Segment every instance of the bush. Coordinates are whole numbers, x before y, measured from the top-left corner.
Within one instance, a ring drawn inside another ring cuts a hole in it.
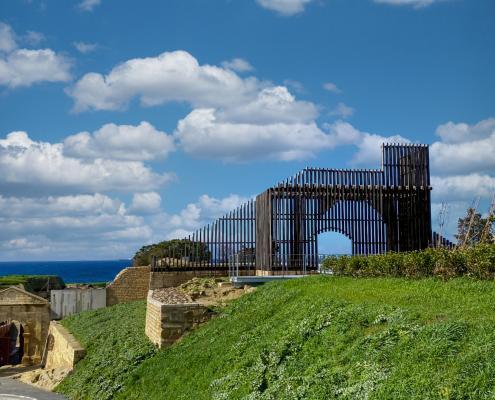
[[[493,279],[495,274],[495,245],[484,244],[480,244],[470,248],[466,252],[466,260],[467,274],[479,279]]]
[[[335,275],[359,277],[378,277],[382,276],[418,278],[436,276],[446,279],[466,275],[479,279],[495,279],[495,245],[489,244],[480,244],[466,249],[446,249],[442,248],[434,249],[430,248],[424,250],[405,253],[391,253],[367,256],[359,255],[355,256],[327,257],[322,264],[323,269],[331,272]]]

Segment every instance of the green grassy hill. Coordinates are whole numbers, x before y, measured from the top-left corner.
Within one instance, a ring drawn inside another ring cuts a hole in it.
[[[0,277],[0,290],[7,288],[11,286],[17,286],[22,284],[27,291],[34,292],[45,291],[48,289],[61,289],[65,288],[65,284],[63,280],[59,276],[49,275],[5,275]]]
[[[63,383],[59,389],[75,398],[162,399],[488,399],[495,398],[495,282],[459,278],[445,282],[434,278],[415,280],[396,278],[340,278],[320,276],[266,285],[234,302],[217,317],[170,348],[154,353],[142,339],[143,317],[137,317],[139,306],[135,306],[136,313],[128,316],[123,310],[129,304],[70,318],[65,324],[86,344],[91,336],[93,341],[106,345],[104,351],[95,344],[88,348],[88,359],[78,365],[74,374]],[[131,318],[139,321],[133,325],[136,331],[126,330],[128,342],[133,334],[139,338],[141,349],[136,354],[134,346],[123,374],[114,374],[112,356],[124,361],[127,350],[116,338],[112,340],[110,331],[105,334],[101,322],[113,328]],[[90,327],[94,323],[98,327],[91,333]]]

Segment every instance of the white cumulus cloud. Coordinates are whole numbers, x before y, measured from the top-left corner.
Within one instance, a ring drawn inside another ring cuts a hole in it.
[[[235,59],[224,61],[221,63],[224,68],[239,72],[246,72],[251,71],[254,69],[252,65],[247,61],[245,59],[239,58],[233,58]]]
[[[128,125],[117,125],[112,123],[103,125],[101,128],[92,133],[84,132],[69,136],[64,141],[64,154],[71,157],[96,159],[94,158],[104,158],[117,160],[138,161],[143,161],[164,158],[175,149],[174,142],[172,137],[161,131],[157,130],[154,126],[147,122],[141,122],[138,126]]]
[[[250,98],[258,91],[259,83],[255,78],[242,79],[232,70],[210,65],[200,65],[192,55],[184,51],[164,52],[157,57],[139,58],[128,60],[112,69],[109,74],[87,73],[72,87],[68,91],[75,101],[74,111],[84,111],[89,109],[100,110],[116,110],[125,108],[131,99],[138,97],[143,105],[148,106],[157,105],[172,101],[189,103],[196,107],[216,107],[242,103],[246,98]]]
[[[305,8],[312,0],[256,0],[258,4],[264,8],[274,11],[281,15],[286,16],[291,16],[302,12]]]
[[[0,84],[12,88],[27,86],[41,82],[68,82],[71,78],[70,70],[72,66],[72,62],[65,56],[57,53],[51,49],[29,49],[17,48],[17,44],[15,40],[15,35],[10,26],[0,22]],[[41,35],[32,31],[29,40],[33,40],[33,34]]]
[[[161,201],[161,197],[159,193],[155,192],[149,192],[145,193],[138,193],[134,194],[130,208],[130,212],[137,214],[155,214],[160,211]]]
[[[351,145],[356,146],[357,150],[351,160],[351,164],[357,165],[361,165],[373,168],[380,166],[381,160],[381,145],[385,143],[411,143],[408,139],[398,135],[383,136],[378,134],[374,134],[359,130],[349,123],[342,121],[338,121],[334,123],[325,125],[326,130],[329,132],[330,139],[334,146]]]
[[[113,191],[128,192],[140,192],[154,190],[171,179],[171,174],[158,174],[154,172],[140,161],[123,161],[100,158],[82,160],[78,158],[69,157],[64,154],[64,145],[60,143],[39,142],[31,140],[26,132],[10,132],[5,139],[0,139],[0,192],[35,196],[44,193],[84,193]]]
[[[432,184],[433,190],[432,194],[434,199],[447,200],[462,200],[471,201],[477,196],[487,199],[495,192],[495,177],[486,174],[474,173],[470,173],[470,174],[446,176],[432,176]]]
[[[337,94],[341,94],[342,92],[335,83],[329,82],[327,82],[323,84],[323,88],[327,91],[332,92]]]
[[[342,102],[340,102],[335,109],[330,112],[330,115],[335,116],[337,116],[341,118],[348,118],[352,116],[355,112],[355,109],[349,106]]]
[[[196,109],[179,122],[176,133],[181,145],[186,152],[200,158],[215,158],[227,161],[243,161],[257,159],[265,159],[290,160],[309,158],[322,149],[331,147],[330,139],[314,122],[302,123],[295,123],[279,122],[262,124],[229,122],[218,119],[215,109]]]
[[[86,259],[90,257],[96,259],[121,258],[131,256],[135,250],[151,239],[153,233],[152,229],[144,218],[130,213],[122,201],[98,193],[89,195],[81,194],[66,196],[17,197],[0,195],[0,259],[5,260],[36,259]]]
[[[183,238],[195,231],[248,201],[249,197],[242,196],[235,194],[231,194],[223,198],[217,198],[204,194],[195,202],[187,204],[182,210],[175,214],[168,214],[164,213],[154,219],[153,225],[157,233],[163,238],[170,239]]]
[[[0,22],[0,52],[10,52],[14,50],[17,46],[15,36],[15,34],[10,25]]]
[[[92,52],[96,50],[98,46],[98,44],[94,43],[87,43],[78,41],[73,43],[74,46],[77,50],[78,51],[83,54],[87,54]]]
[[[493,173],[495,170],[495,119],[491,118],[472,125],[464,123],[457,123],[449,122],[438,127],[436,131],[441,140],[436,142],[431,145],[431,154],[433,166],[435,173],[446,175],[478,173]]]

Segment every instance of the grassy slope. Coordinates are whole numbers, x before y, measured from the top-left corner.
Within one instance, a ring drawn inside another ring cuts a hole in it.
[[[129,373],[135,369],[142,361],[154,355],[156,351],[154,346],[150,344],[144,333],[144,325],[146,305],[144,301],[139,301],[81,313],[62,320],[63,325],[70,330],[87,350],[87,356],[77,364],[76,370],[57,387],[57,391],[67,394],[71,399],[111,399],[114,393],[120,389],[123,382]]]
[[[115,398],[126,399],[348,399],[486,399],[495,397],[495,283],[462,278],[444,282],[434,279],[415,280],[395,279],[366,279],[313,277],[265,286],[233,303],[222,315],[186,337],[177,345],[159,352],[136,367],[129,367],[121,390],[117,392]],[[100,383],[87,379],[85,391],[91,390],[93,399],[101,398],[94,389]],[[68,389],[80,372],[91,365],[80,363],[73,378],[62,383]],[[109,363],[99,371],[92,371],[93,376],[108,374]],[[124,321],[127,317],[120,313],[112,319]],[[79,336],[78,326],[69,323],[71,329]]]
[[[50,286],[57,289],[63,288],[64,284],[63,280],[60,277],[52,275],[5,275],[0,277],[0,290],[7,288],[10,286],[16,286],[22,283],[27,291],[38,291],[42,289],[46,290],[48,280],[50,280]]]

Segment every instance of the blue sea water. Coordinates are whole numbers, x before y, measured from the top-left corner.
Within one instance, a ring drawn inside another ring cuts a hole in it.
[[[58,275],[67,283],[107,282],[113,280],[116,274],[121,270],[132,265],[132,260],[104,260],[102,261],[50,261],[16,262],[0,262],[0,276],[15,274],[50,275]]]

